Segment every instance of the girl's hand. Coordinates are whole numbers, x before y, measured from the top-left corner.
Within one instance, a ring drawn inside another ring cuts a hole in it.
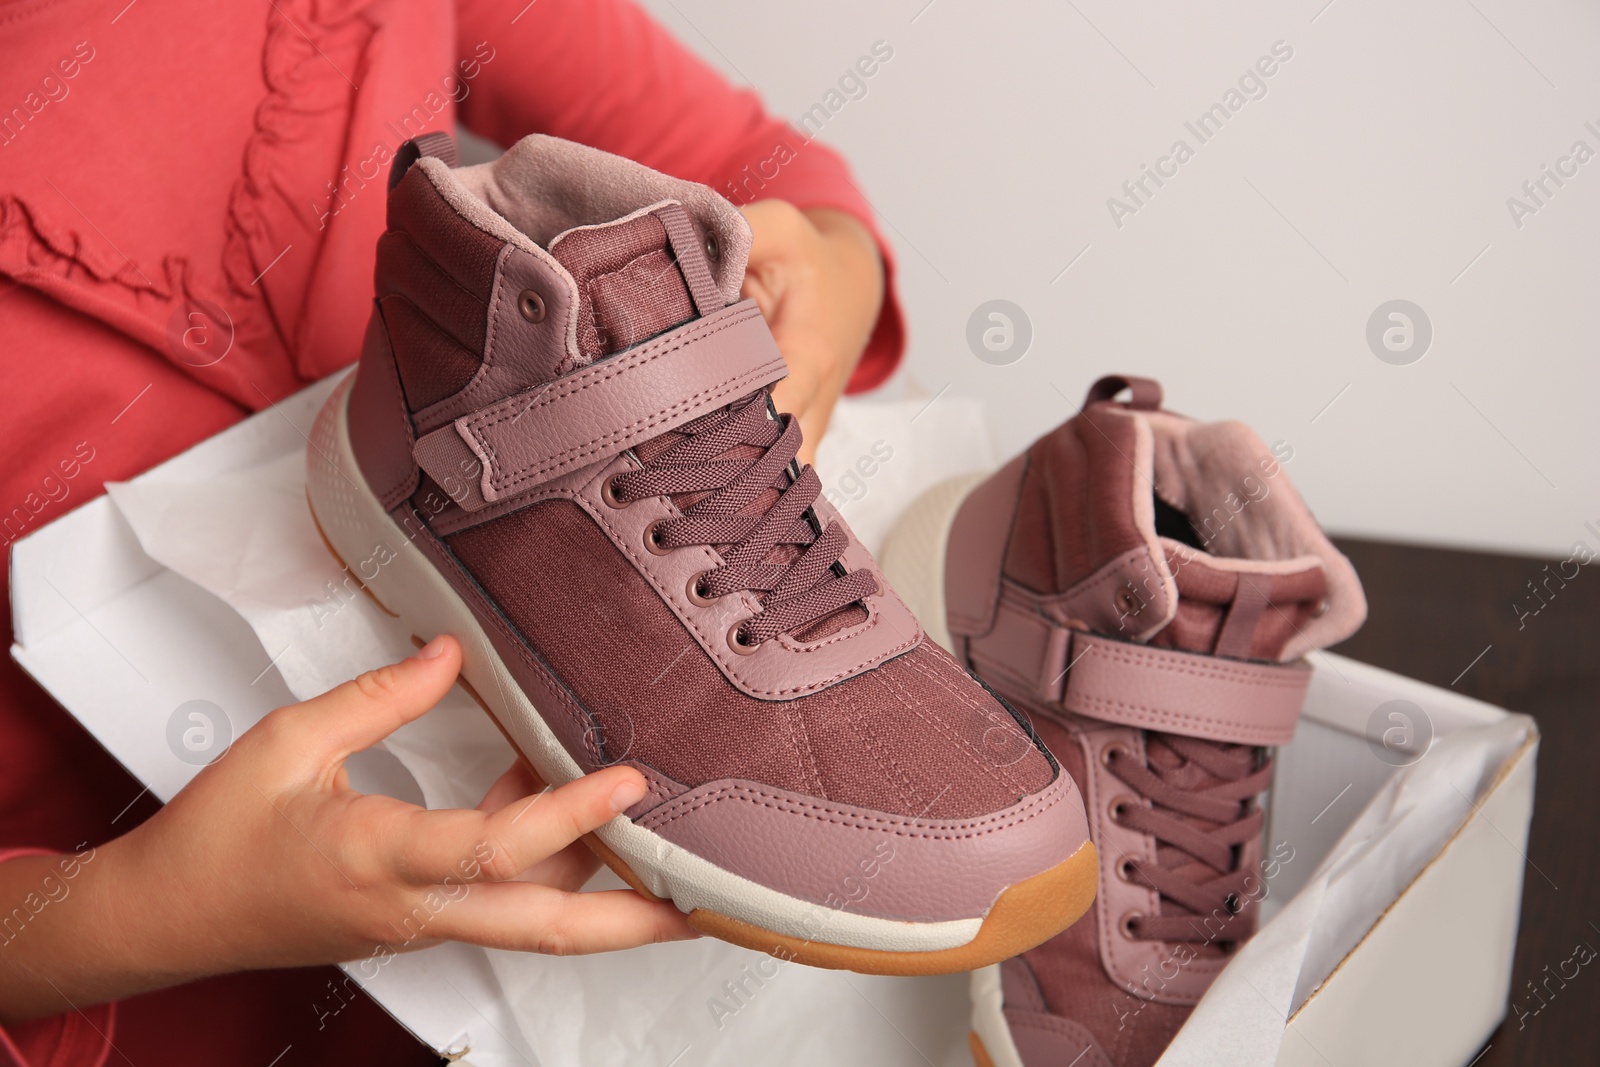
[[[433,708],[455,682],[462,659],[455,639],[440,636],[411,659],[363,675],[322,696],[269,714],[142,826],[84,856],[65,896],[38,912],[22,935],[0,948],[0,1022],[37,1017],[226,971],[373,959],[376,967],[392,952],[450,940],[553,954],[587,953],[697,936],[672,904],[649,902],[631,890],[578,894],[598,865],[577,839],[635,803],[646,791],[643,777],[629,767],[604,769],[555,790],[529,796],[535,781],[521,763],[500,780],[476,810],[426,810],[392,798],[358,793],[349,786],[344,760]],[[0,864],[0,904],[7,913],[59,865],[60,857],[27,857]]]
[[[774,388],[774,406],[799,418],[805,438],[799,459],[804,463],[812,461],[833,409],[861,357],[878,318],[884,294],[883,266],[876,244],[867,229],[855,217],[836,209],[814,208],[803,211],[783,200],[760,200],[741,208],[754,234],[742,295],[757,300],[788,365],[788,376]]]

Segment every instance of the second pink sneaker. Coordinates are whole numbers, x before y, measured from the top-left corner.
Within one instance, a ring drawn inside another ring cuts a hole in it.
[[[1271,748],[1292,739],[1311,671],[1303,657],[1350,635],[1365,618],[1365,600],[1353,569],[1321,531],[1283,471],[1291,451],[1271,449],[1240,422],[1202,424],[1161,409],[1161,387],[1145,378],[1105,378],[1093,386],[1082,410],[990,477],[948,483],[915,505],[885,550],[885,566],[934,634],[1010,702],[1023,710],[1082,789],[1101,866],[1098,898],[1084,921],[1031,951],[973,975],[973,1049],[981,1067],[1146,1067],[1155,1062],[1233,952],[1256,928],[1258,907],[1283,856],[1263,849],[1261,795],[1272,782]]]

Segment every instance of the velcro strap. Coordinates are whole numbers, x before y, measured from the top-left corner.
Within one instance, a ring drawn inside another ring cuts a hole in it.
[[[1312,673],[1307,663],[1268,664],[1140,645],[1067,628],[1036,612],[1002,599],[991,632],[968,639],[967,651],[982,676],[1021,687],[1037,700],[1095,720],[1223,742],[1268,746],[1284,744],[1292,739]]]
[[[754,300],[744,300],[622,353],[463,416],[419,439],[412,450],[419,465],[465,510],[474,511],[621,452],[708,413],[782,378],[787,373],[783,359]]]
[[[1266,746],[1286,744],[1292,739],[1311,676],[1311,667],[1302,661],[1288,665],[1248,662],[1118,641],[1075,632],[1062,706],[1068,711],[1106,722],[1223,742]]]
[[[1002,597],[996,606],[989,631],[969,638],[966,650],[980,676],[996,683],[1018,686],[1040,702],[1049,705],[1060,700],[1069,663],[1072,631],[1033,610]]]

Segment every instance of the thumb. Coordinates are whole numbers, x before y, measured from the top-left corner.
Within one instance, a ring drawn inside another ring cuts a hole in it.
[[[753,272],[747,273],[741,287],[741,297],[755,300],[764,318],[771,324],[776,317],[777,309],[776,295],[766,281]]]
[[[772,393],[773,404],[778,410],[803,418],[814,402],[821,388],[822,371],[811,347],[802,340],[786,337],[779,337],[779,346],[787,367],[787,375],[773,386]],[[811,441],[809,429],[803,425],[807,442]]]
[[[307,719],[307,734],[318,739],[317,749],[330,760],[340,761],[353,753],[370,747],[433,708],[455,683],[461,667],[461,645],[450,635],[439,635],[409,658],[365,673],[287,711],[295,717]]]

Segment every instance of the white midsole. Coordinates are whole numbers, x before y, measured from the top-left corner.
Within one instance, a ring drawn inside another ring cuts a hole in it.
[[[345,410],[353,376],[340,383],[318,417],[311,436],[306,483],[314,514],[332,547],[346,560],[368,559],[379,545],[389,547],[395,556],[364,583],[385,606],[413,624],[422,638],[448,631],[464,646],[464,675],[544,780],[558,786],[581,776],[581,768],[555,736],[502,661],[469,606],[392,519],[366,485],[350,447]],[[930,952],[970,944],[982,925],[981,917],[934,922],[909,922],[844,912],[788,895],[725,870],[619,815],[595,832],[620,857],[654,895],[670,899],[685,913],[702,908],[790,937],[828,944],[895,952]]]
[[[950,530],[960,506],[970,492],[989,476],[985,474],[968,474],[945,481],[926,491],[902,514],[889,534],[879,558],[880,566],[891,585],[913,612],[929,637],[947,650],[952,650],[952,640],[948,629],[944,591],[946,554]]]
[[[969,993],[972,1005],[972,1029],[982,1043],[994,1067],[1024,1067],[1003,1012],[1003,1000],[1001,968],[998,964],[984,967],[974,971],[969,975]]]

